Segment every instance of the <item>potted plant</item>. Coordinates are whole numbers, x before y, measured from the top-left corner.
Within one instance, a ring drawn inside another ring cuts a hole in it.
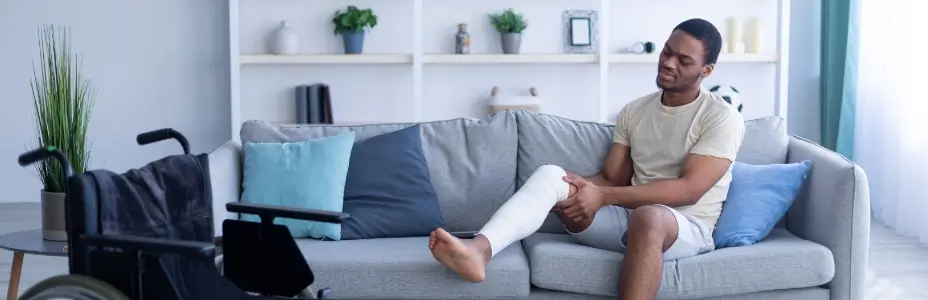
[[[46,25],[39,28],[39,60],[34,63],[33,77],[31,81],[31,88],[33,96],[35,127],[39,146],[54,146],[64,153],[72,166],[74,174],[79,174],[85,171],[90,158],[90,152],[87,135],[95,93],[89,82],[81,73],[81,64],[80,57],[74,54],[71,49],[69,29],[50,25]],[[42,184],[41,199],[43,238],[48,240],[67,241],[65,217],[65,188],[67,184],[62,176],[61,165],[55,160],[49,159],[36,164],[37,171]]]
[[[345,12],[340,10],[336,12],[332,20],[335,27],[334,31],[336,35],[341,34],[343,38],[344,48],[346,54],[357,54],[362,53],[365,34],[365,29],[370,28],[374,28],[377,24],[378,18],[371,9],[360,9],[355,6],[348,6]]]
[[[516,13],[512,9],[508,9],[500,13],[494,14],[490,14],[490,21],[493,27],[500,33],[502,49],[504,54],[517,54],[520,52],[522,32],[527,28],[527,21],[522,14]]]

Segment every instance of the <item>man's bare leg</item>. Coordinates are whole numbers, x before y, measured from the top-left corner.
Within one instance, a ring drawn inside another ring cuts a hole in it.
[[[663,253],[675,242],[679,229],[675,217],[671,211],[661,206],[642,206],[632,211],[630,218],[626,235],[627,243],[620,272],[619,293],[622,300],[653,300],[657,295],[661,282],[663,263]]]
[[[437,229],[430,234],[429,246],[434,258],[461,276],[465,280],[473,282],[481,282],[485,279],[486,267],[493,256],[507,246],[509,242],[514,242],[524,237],[529,230],[522,229],[531,229],[529,233],[536,231],[541,225],[548,213],[558,201],[562,201],[576,193],[576,187],[568,184],[562,180],[562,175],[554,175],[553,166],[544,166],[537,171],[515,195],[503,205],[474,239],[464,241],[453,236],[448,232],[442,229]],[[530,215],[531,220],[524,220],[532,224],[519,223],[511,224],[503,223],[511,220],[505,220],[513,216],[501,215],[501,211],[521,213],[518,209],[524,208],[511,206],[521,204],[512,202],[519,196],[521,201],[544,201],[550,203],[550,207],[523,207],[527,209],[536,210],[540,215]],[[567,187],[567,193],[562,190],[558,196],[550,190],[540,192],[544,189],[551,189],[547,184],[553,185],[562,184]],[[533,196],[535,191],[542,197],[555,197],[551,199],[528,199]],[[504,226],[511,226],[521,227],[514,233],[519,236],[513,236],[513,232]],[[561,168],[556,172],[565,173]],[[494,244],[500,248],[494,250]],[[487,236],[493,234],[497,236]]]

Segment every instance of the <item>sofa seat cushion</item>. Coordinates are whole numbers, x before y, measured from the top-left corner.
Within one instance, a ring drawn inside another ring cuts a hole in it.
[[[659,299],[691,299],[774,290],[819,286],[832,280],[835,271],[833,255],[826,247],[797,237],[783,229],[776,229],[764,240],[754,245],[721,249],[706,254],[664,263],[662,283]],[[531,283],[538,287],[555,290],[609,296],[617,296],[619,267],[624,255],[619,253],[592,248],[575,243],[571,235],[538,233],[522,240],[531,264]]]
[[[315,274],[314,287],[332,287],[332,299],[469,299],[529,296],[530,276],[528,260],[520,244],[516,243],[497,254],[488,267],[486,280],[480,284],[468,283],[435,260],[428,250],[428,237],[411,237],[334,241],[322,241],[307,239],[297,239],[297,244]]]

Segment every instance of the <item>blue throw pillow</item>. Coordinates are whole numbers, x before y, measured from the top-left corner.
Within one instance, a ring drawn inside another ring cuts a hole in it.
[[[793,202],[804,182],[811,165],[811,161],[804,161],[799,163],[762,165],[753,165],[735,162],[732,171],[732,182],[713,236],[714,241],[717,248],[751,245],[760,241],[766,237],[785,214]]]
[[[443,227],[443,221],[436,192],[430,180],[430,173],[422,147],[420,125],[415,125],[401,130],[376,136],[356,143],[352,151],[345,190],[344,211],[352,216],[342,224],[342,240],[360,239],[425,236],[438,227]]]
[[[354,132],[348,132],[340,135],[292,143],[248,143],[244,144],[243,183],[242,202],[342,212],[344,192],[350,157],[355,138]],[[336,240],[341,240],[341,226],[337,224],[281,218],[276,218],[274,223],[285,225],[294,237],[307,237]],[[241,220],[259,221],[258,216],[242,214]]]

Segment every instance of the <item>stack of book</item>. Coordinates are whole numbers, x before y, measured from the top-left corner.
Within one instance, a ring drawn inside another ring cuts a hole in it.
[[[313,84],[311,85],[305,85],[297,86],[295,93],[296,96],[297,124],[333,124],[330,93],[328,85],[322,84]]]

